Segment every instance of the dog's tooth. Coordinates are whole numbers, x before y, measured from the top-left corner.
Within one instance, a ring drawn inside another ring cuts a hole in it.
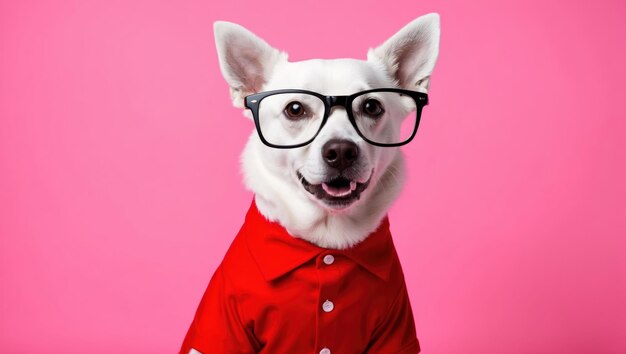
[[[353,191],[356,189],[357,185],[356,181],[351,181],[350,184],[350,190]]]

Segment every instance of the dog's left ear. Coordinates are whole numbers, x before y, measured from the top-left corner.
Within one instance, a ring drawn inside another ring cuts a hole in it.
[[[440,30],[440,21],[438,13],[432,13],[417,18],[407,25],[377,48],[368,50],[368,60],[381,62],[402,88],[425,92],[428,90],[430,77],[434,69],[439,50]]]
[[[250,94],[259,92],[274,68],[278,62],[287,60],[287,54],[279,51],[251,32],[238,24],[217,20],[214,24],[214,31],[217,53],[222,74],[230,87],[231,97],[235,107],[243,108],[243,98]]]

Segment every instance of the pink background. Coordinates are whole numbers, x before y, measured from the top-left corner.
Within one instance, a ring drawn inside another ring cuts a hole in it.
[[[219,73],[211,25],[217,19],[240,22],[297,60],[315,57],[365,57],[366,48],[380,43],[418,15],[437,10],[442,16],[441,56],[432,81],[431,98],[416,140],[404,148],[409,162],[409,181],[390,214],[395,240],[404,267],[423,353],[626,353],[626,125],[625,121],[626,9],[625,1],[393,1],[335,1],[225,1],[218,5],[208,1],[0,1],[0,6],[0,353],[176,353],[206,285],[242,221],[252,196],[241,185],[237,158],[253,125],[230,105],[227,86]]]

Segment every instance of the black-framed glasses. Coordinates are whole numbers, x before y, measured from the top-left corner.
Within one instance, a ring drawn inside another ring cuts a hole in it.
[[[256,128],[262,143],[274,148],[297,148],[311,143],[326,124],[332,107],[337,106],[345,108],[349,120],[356,131],[364,140],[373,145],[385,147],[401,146],[411,141],[417,132],[422,109],[428,102],[428,95],[421,92],[394,88],[379,88],[359,92],[346,96],[326,96],[315,92],[298,89],[283,89],[257,93],[245,97],[245,106],[252,111]]]

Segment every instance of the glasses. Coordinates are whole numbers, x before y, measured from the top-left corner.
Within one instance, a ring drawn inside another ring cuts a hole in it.
[[[265,145],[275,148],[297,148],[311,143],[323,128],[334,106],[344,107],[350,122],[360,137],[372,145],[386,147],[401,146],[411,141],[417,132],[422,109],[428,102],[427,94],[415,91],[392,88],[379,88],[364,91],[346,96],[327,96],[311,91],[296,89],[275,90],[253,94],[245,97],[245,106],[252,111],[256,128],[261,140]]]

